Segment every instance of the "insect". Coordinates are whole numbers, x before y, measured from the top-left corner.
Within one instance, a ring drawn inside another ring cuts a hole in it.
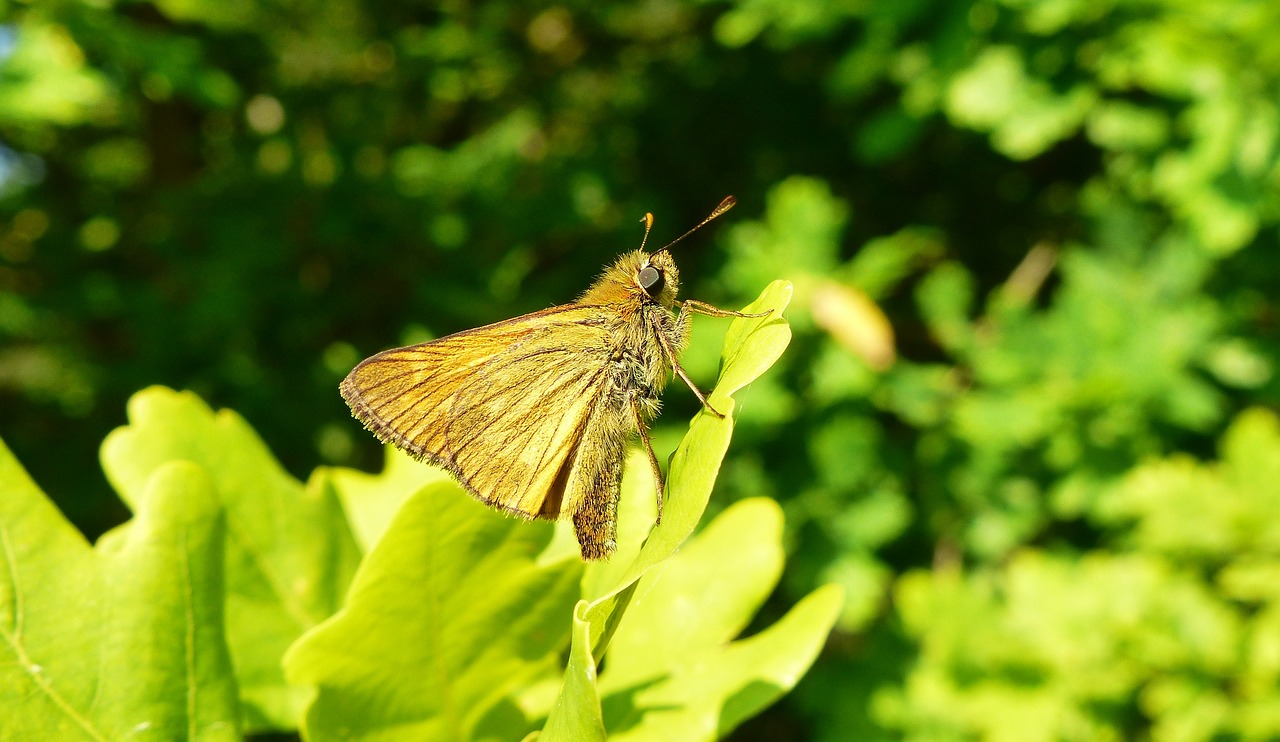
[[[381,440],[448,470],[474,496],[492,507],[526,519],[571,517],[584,561],[606,558],[616,549],[616,522],[626,441],[636,433],[646,448],[657,486],[658,522],[661,518],[664,488],[661,469],[649,439],[648,424],[660,412],[660,395],[673,373],[685,382],[706,408],[721,417],[678,362],[689,341],[691,313],[720,317],[759,317],[767,315],[723,310],[695,300],[676,301],[680,277],[669,248],[734,206],[733,196],[725,198],[703,221],[654,253],[644,251],[653,221],[651,213],[644,216],[645,232],[640,248],[619,257],[576,301],[415,345],[383,351],[359,363],[339,386],[355,417]]]

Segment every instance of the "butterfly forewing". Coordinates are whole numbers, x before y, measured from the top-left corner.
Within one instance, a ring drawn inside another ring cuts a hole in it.
[[[476,496],[495,507],[527,516],[558,517],[561,507],[569,468],[603,386],[609,357],[608,332],[599,321],[598,308],[566,305],[417,345],[381,352],[357,366],[342,384],[341,391],[359,419],[385,441],[449,469]]]

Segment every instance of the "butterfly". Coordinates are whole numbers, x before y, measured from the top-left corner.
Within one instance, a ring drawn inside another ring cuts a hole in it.
[[[680,378],[709,410],[721,417],[681,366],[678,358],[689,343],[691,314],[725,317],[767,316],[724,310],[696,300],[677,301],[680,277],[669,248],[736,205],[733,196],[725,198],[704,220],[658,251],[644,252],[653,221],[651,213],[644,216],[645,234],[639,249],[621,255],[576,301],[418,344],[379,352],[358,364],[339,386],[355,417],[381,440],[449,471],[469,493],[493,508],[524,518],[571,518],[584,561],[607,558],[616,548],[618,502],[626,444],[635,435],[644,444],[657,486],[658,522],[662,512],[664,478],[649,437],[649,424],[661,411],[660,395],[673,375]]]

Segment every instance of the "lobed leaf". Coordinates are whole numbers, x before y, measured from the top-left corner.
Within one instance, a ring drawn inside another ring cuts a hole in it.
[[[295,728],[307,694],[286,684],[279,664],[285,650],[298,636],[336,611],[361,555],[327,478],[315,476],[305,487],[283,469],[251,427],[235,413],[225,410],[215,413],[194,394],[154,386],[135,394],[128,404],[129,424],[112,432],[102,446],[102,463],[108,478],[123,500],[136,510],[153,474],[171,461],[192,461],[208,472],[214,497],[221,503],[226,521],[226,612],[227,636],[250,730]]]
[[[16,740],[238,739],[240,713],[228,650],[223,640],[223,522],[209,477],[197,466],[182,461],[161,465],[135,496],[135,518],[102,538],[92,549],[21,469],[7,448],[0,442],[0,629],[3,642],[0,678],[0,738]]]
[[[315,698],[306,712],[304,727],[308,739],[462,740],[486,738],[517,739],[526,732],[527,722],[509,697],[547,671],[568,639],[565,620],[577,598],[582,569],[577,557],[542,564],[538,558],[552,538],[553,525],[502,517],[475,501],[455,484],[448,493],[429,483],[406,501],[358,570],[345,606],[334,616],[301,637],[284,658],[289,681],[316,689]]]

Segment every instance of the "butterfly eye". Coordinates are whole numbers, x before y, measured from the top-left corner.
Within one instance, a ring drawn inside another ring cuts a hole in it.
[[[664,276],[663,272],[652,266],[646,266],[637,274],[637,280],[639,284],[649,297],[654,297],[662,291],[664,283]]]

